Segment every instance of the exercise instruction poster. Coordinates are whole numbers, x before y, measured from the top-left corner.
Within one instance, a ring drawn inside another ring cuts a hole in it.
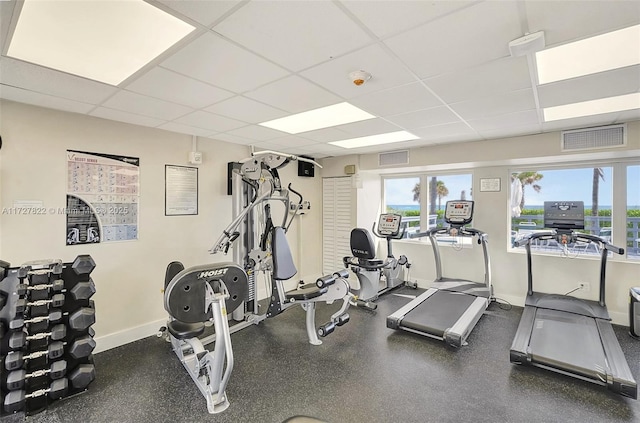
[[[139,158],[106,154],[67,150],[67,165],[68,173],[66,207],[66,244],[70,245],[119,241],[136,240],[138,236],[139,172]]]

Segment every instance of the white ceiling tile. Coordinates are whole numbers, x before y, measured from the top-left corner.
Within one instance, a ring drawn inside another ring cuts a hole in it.
[[[94,105],[79,102],[62,98],[52,96],[10,86],[4,85],[0,85],[0,98],[13,101],[54,109],[62,110],[77,113],[86,113],[95,107]]]
[[[419,82],[410,84],[361,96],[350,100],[350,103],[368,112],[382,117],[396,115],[402,113],[425,109],[442,105],[442,103],[434,96]]]
[[[449,73],[425,80],[426,85],[430,88],[447,103],[453,103],[490,96],[531,87],[531,80],[526,57],[507,57],[461,71]]]
[[[319,65],[302,72],[301,75],[345,98],[350,98],[416,81],[413,75],[399,62],[378,45],[372,45]],[[372,78],[363,85],[356,86],[349,76],[350,72],[364,70],[371,74]]]
[[[522,36],[517,6],[517,2],[501,2],[491,1],[473,5],[411,30],[383,41],[421,78],[425,78],[473,66],[503,57],[509,56],[508,42]]]
[[[206,106],[233,96],[234,94],[230,92],[181,75],[171,71],[158,67],[156,67],[126,86],[126,90],[156,98],[188,106],[194,108],[201,108]]]
[[[556,82],[542,85],[538,87],[539,101],[541,107],[549,107],[627,94],[640,91],[640,65],[636,65],[581,77]]]
[[[335,127],[337,129],[344,132],[346,134],[346,138],[360,137],[398,131],[403,129],[392,123],[379,118],[346,124]]]
[[[417,128],[455,122],[459,121],[459,118],[448,108],[444,106],[437,107],[391,116],[384,118],[390,121],[401,127],[409,130],[413,128]]]
[[[162,63],[162,66],[188,76],[237,93],[244,92],[283,77],[288,74],[286,70],[211,33],[206,33],[189,44]]]
[[[274,143],[270,141],[265,141],[267,142],[262,142],[254,144],[253,144],[255,152],[256,151],[268,151],[268,150],[280,152],[284,152],[285,147]]]
[[[465,120],[485,118],[486,117],[505,114],[513,112],[530,110],[535,109],[535,102],[532,89],[525,89],[504,94],[492,97],[484,98],[452,104],[449,106]]]
[[[175,120],[176,123],[180,123],[185,125],[192,126],[218,132],[224,132],[244,126],[246,126],[246,123],[214,114],[202,111],[196,111]]]
[[[254,140],[229,134],[230,133],[219,133],[221,134],[216,134],[208,137],[210,138],[236,144],[245,145],[251,145],[256,144],[256,141]]]
[[[116,87],[46,68],[40,66],[3,56],[0,60],[0,83],[36,92],[92,104],[98,104],[117,91]]]
[[[199,23],[208,27],[230,10],[241,2],[241,0],[235,0],[231,1],[225,0],[206,1],[202,0],[156,0],[160,3]]]
[[[138,125],[144,126],[155,127],[165,122],[164,120],[156,119],[151,117],[133,114],[134,113],[129,113],[104,107],[98,107],[89,114],[96,117]]]
[[[318,142],[326,142],[339,140],[344,139],[348,137],[347,133],[334,127],[329,127],[331,128],[327,128],[306,132],[299,135],[305,138]]]
[[[167,122],[167,123],[157,126],[158,128],[182,134],[196,135],[197,136],[206,137],[210,135],[211,131],[206,129],[198,128],[173,122]]]
[[[291,70],[298,71],[372,42],[369,36],[341,10],[333,2],[323,1],[260,1],[249,3],[214,27],[215,31],[259,54],[274,61]]]
[[[269,142],[282,146],[289,147],[297,147],[308,146],[316,144],[315,142],[293,135],[289,135],[291,136],[286,136],[269,140]]]
[[[296,75],[293,75],[288,77],[261,87],[256,90],[246,93],[245,96],[249,97],[287,111],[291,113],[296,113],[306,111],[341,102],[341,98],[318,86]]]
[[[478,131],[483,138],[488,139],[493,139],[519,136],[536,134],[541,133],[542,129],[542,125],[538,124],[527,124],[523,125],[518,125],[506,127],[496,127],[495,129],[479,130]]]
[[[242,96],[235,96],[235,97],[225,100],[204,109],[204,110],[221,115],[252,123],[258,123],[282,117],[290,113],[280,110],[270,106]]]
[[[257,125],[251,125],[243,127],[226,132],[230,134],[241,137],[258,141],[265,141],[284,136],[286,133],[261,126]]]
[[[193,110],[191,108],[184,106],[126,91],[120,91],[103,103],[105,107],[166,120],[171,120],[188,113]]]
[[[329,144],[319,143],[311,145],[305,146],[304,145],[303,149],[309,152],[316,154],[323,153],[330,154],[343,153],[345,149],[344,148],[335,146]]]
[[[537,111],[535,110],[530,110],[502,115],[498,115],[482,118],[481,119],[467,120],[467,123],[472,126],[475,130],[479,132],[495,130],[502,128],[506,130],[512,127],[526,125],[532,126],[540,124]]]
[[[379,37],[383,38],[389,35],[396,34],[449,13],[453,11],[467,6],[473,3],[472,1],[397,1],[359,1],[346,1],[342,2],[357,18]]]
[[[529,32],[545,31],[545,41],[547,46],[552,46],[574,40],[584,38],[634,25],[640,23],[640,3],[636,1],[530,1],[525,1]]]
[[[457,123],[452,123],[415,129],[411,131],[415,135],[424,140],[435,140],[445,138],[451,136],[455,137],[468,136],[477,136],[477,133],[462,122],[455,122]]]

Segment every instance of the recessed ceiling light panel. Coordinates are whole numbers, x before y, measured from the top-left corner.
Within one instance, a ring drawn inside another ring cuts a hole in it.
[[[316,109],[261,123],[259,125],[285,132],[293,134],[315,130],[340,125],[374,118],[376,117],[348,103],[345,102]]]
[[[543,113],[545,122],[602,114],[636,109],[640,109],[640,93],[634,93],[625,95],[594,100],[546,108],[543,109]]]
[[[345,148],[353,148],[364,147],[413,140],[420,138],[406,131],[397,131],[393,132],[362,137],[330,142],[329,144]]]
[[[25,0],[20,13],[7,53],[11,57],[116,86],[196,28],[187,23],[141,0],[113,1],[53,1]]]
[[[545,50],[536,53],[536,60],[539,84],[543,84],[629,66],[640,64],[640,24],[630,27],[574,42]]]

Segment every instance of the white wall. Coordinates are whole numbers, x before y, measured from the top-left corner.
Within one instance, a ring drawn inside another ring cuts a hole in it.
[[[523,305],[527,287],[526,257],[523,252],[513,252],[508,246],[510,241],[509,214],[509,171],[512,166],[544,164],[563,162],[584,163],[600,159],[618,161],[640,158],[640,122],[628,122],[627,147],[580,154],[561,152],[560,147],[560,132],[479,142],[448,144],[419,148],[410,150],[410,165],[399,168],[379,168],[377,154],[364,155],[354,159],[351,155],[348,161],[357,161],[360,174],[381,174],[426,171],[451,171],[462,169],[473,174],[475,210],[473,226],[488,233],[495,295],[518,305]],[[583,293],[588,299],[598,298],[599,264],[598,258],[565,259],[551,256],[536,256],[533,261],[534,267],[534,285],[536,289],[545,292],[565,293],[574,288],[578,282],[588,282],[591,287],[590,294]],[[628,288],[640,284],[640,262],[628,262],[615,257],[608,262],[606,298],[610,315],[616,323],[628,325]],[[444,275],[481,281],[483,277],[482,251],[477,244],[470,249],[456,251],[449,247],[441,248]],[[436,277],[432,248],[429,244],[416,241],[394,241],[394,256],[405,254],[413,264],[410,279],[417,280],[422,286],[426,286]],[[501,178],[502,188],[500,192],[480,192],[479,184],[480,178]],[[368,202],[360,200],[368,197],[358,193],[357,216],[361,216],[360,207],[368,211],[377,210],[380,203],[379,198],[374,197]],[[345,158],[326,158],[322,164],[331,172],[340,173],[345,162]],[[382,182],[378,175],[378,188]]]
[[[227,162],[241,160],[249,155],[248,147],[199,138],[198,149],[204,156],[204,163],[199,168],[199,215],[164,217],[164,164],[186,165],[188,153],[192,146],[191,136],[10,102],[2,101],[0,105],[3,147],[0,153],[0,177],[1,207],[12,207],[15,200],[41,200],[45,207],[65,208],[66,182],[66,149],[140,157],[140,175],[139,239],[135,241],[73,246],[65,246],[65,216],[54,214],[40,216],[0,215],[0,257],[15,266],[30,260],[53,258],[71,261],[79,254],[90,254],[98,264],[92,276],[98,288],[95,297],[97,321],[94,327],[98,343],[97,352],[153,334],[166,319],[161,291],[166,266],[170,261],[179,260],[188,266],[210,262],[231,260],[231,255],[209,255],[208,250],[231,220],[231,197],[226,195]],[[281,171],[284,186],[290,182],[312,203],[311,213],[304,216],[304,231],[300,234],[304,247],[303,255],[298,258],[298,222],[293,223],[289,240],[300,273],[320,273],[320,226],[321,178],[297,178],[297,165],[293,163]]]

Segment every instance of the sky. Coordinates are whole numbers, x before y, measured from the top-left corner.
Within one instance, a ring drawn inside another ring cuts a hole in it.
[[[536,183],[542,187],[538,194],[531,186],[525,186],[525,205],[542,205],[546,201],[584,201],[584,205],[592,205],[592,190],[593,168],[583,168],[579,169],[571,169],[549,170],[539,171],[544,177]],[[386,190],[387,204],[400,205],[418,204],[413,199],[412,189],[419,180],[418,176],[409,178],[386,179]],[[461,190],[466,190],[467,199],[472,199],[470,195],[471,181],[471,174],[464,175],[451,175],[439,176],[438,179],[444,182],[449,191],[449,196],[442,198],[442,205],[448,200],[459,199]],[[627,167],[627,204],[631,206],[640,206],[640,165]],[[606,206],[612,204],[612,168],[606,167],[604,171],[604,179],[599,182],[599,205]],[[509,185],[502,180],[502,189],[509,189]]]

